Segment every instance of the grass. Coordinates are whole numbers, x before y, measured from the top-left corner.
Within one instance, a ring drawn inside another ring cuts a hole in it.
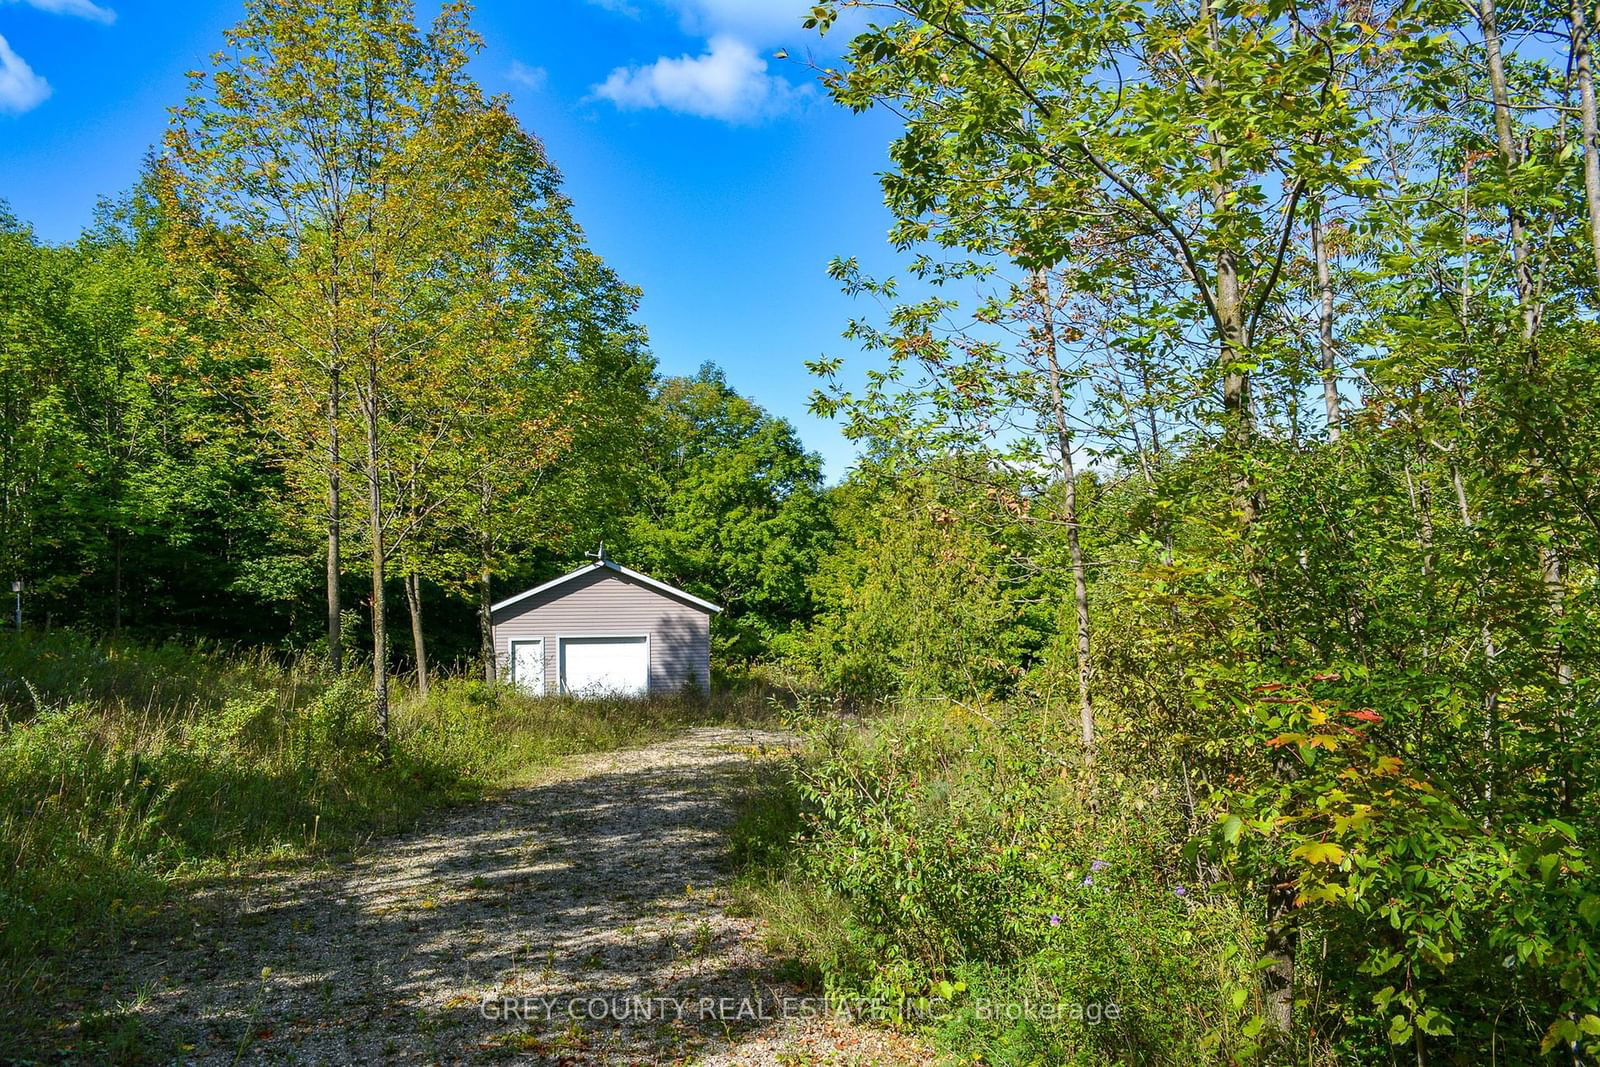
[[[826,974],[839,970],[841,958],[856,951],[848,930],[850,922],[847,904],[798,867],[804,849],[805,807],[797,787],[797,777],[810,753],[775,758],[776,765],[759,770],[740,795],[735,818],[728,832],[734,878],[730,890],[733,913],[762,919],[763,946],[779,963],[782,977],[814,993],[823,990]]]
[[[767,702],[758,687],[744,687],[721,697],[601,701],[535,699],[479,682],[446,679],[424,700],[402,689],[395,696],[388,760],[381,760],[363,673],[334,674],[310,660],[284,664],[266,654],[174,645],[150,647],[61,632],[0,636],[0,1001],[15,1006],[40,1003],[61,983],[63,958],[96,942],[114,941],[151,922],[183,887],[256,863],[337,853],[372,837],[405,829],[430,809],[480,798],[568,755],[647,744],[693,725],[758,720]],[[10,1019],[20,1026],[28,1012],[16,1009]]]

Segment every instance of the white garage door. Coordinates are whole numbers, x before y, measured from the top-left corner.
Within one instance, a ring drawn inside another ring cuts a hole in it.
[[[583,696],[619,695],[642,696],[648,692],[648,638],[641,637],[601,637],[567,638],[561,640],[561,679],[563,692]]]

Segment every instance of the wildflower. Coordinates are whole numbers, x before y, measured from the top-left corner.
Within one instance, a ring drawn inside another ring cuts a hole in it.
[[[1109,866],[1107,861],[1096,859],[1091,863],[1090,872],[1092,873],[1097,872]]]
[[[1059,927],[1062,920],[1060,914],[1052,914],[1049,918],[1049,925],[1052,927]]]
[[[1088,874],[1084,878],[1081,884],[1082,886],[1087,887],[1092,886],[1094,882],[1092,874]]]
[[[1174,895],[1184,899],[1187,895],[1186,887],[1182,885],[1178,885],[1172,889]]]

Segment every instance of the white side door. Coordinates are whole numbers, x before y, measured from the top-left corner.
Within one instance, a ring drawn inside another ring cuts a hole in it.
[[[545,691],[545,672],[544,643],[542,639],[525,639],[510,641],[510,673],[512,684],[529,695],[542,696]]]
[[[648,638],[643,636],[561,638],[561,673],[562,693],[583,696],[645,696],[648,691],[649,665]]]

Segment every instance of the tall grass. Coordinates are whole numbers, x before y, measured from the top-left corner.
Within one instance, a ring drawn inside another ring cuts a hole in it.
[[[45,992],[57,975],[62,956],[149,918],[174,889],[242,863],[335,850],[408,826],[430,808],[475,798],[569,754],[648,742],[688,725],[758,716],[760,700],[569,701],[528,699],[506,688],[448,679],[423,700],[401,692],[393,718],[388,760],[380,760],[364,675],[332,673],[309,659],[284,664],[267,655],[172,645],[152,647],[59,634],[0,635],[0,1002],[23,1003]]]

